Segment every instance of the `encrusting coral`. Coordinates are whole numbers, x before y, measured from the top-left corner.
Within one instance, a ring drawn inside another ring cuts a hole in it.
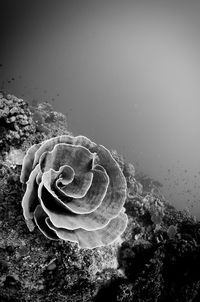
[[[33,227],[32,219],[34,219],[36,224],[43,234],[47,237],[54,240],[62,239],[68,241],[77,242],[81,248],[93,248],[110,244],[116,240],[124,231],[127,225],[127,217],[123,206],[126,200],[127,188],[126,180],[119,165],[108,150],[104,146],[96,144],[84,136],[79,136],[75,137],[68,135],[62,135],[31,146],[24,157],[20,180],[27,187],[22,201],[23,213],[28,225]]]
[[[30,134],[35,132],[35,126],[33,123],[30,110],[27,103],[22,99],[20,99],[13,95],[0,92],[0,148],[5,147],[5,145],[14,144],[17,142],[19,144],[28,138],[27,137],[31,135]]]

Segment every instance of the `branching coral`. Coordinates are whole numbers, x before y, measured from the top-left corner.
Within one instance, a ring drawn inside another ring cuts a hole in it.
[[[36,224],[43,234],[50,239],[61,239],[78,243],[81,248],[92,248],[107,245],[116,240],[125,230],[127,223],[127,216],[124,212],[125,210],[123,206],[126,198],[127,184],[120,167],[109,151],[104,146],[96,144],[84,136],[79,136],[75,137],[67,135],[63,135],[46,140],[45,142],[34,145],[28,150],[23,162],[21,174],[21,182],[26,185],[26,190],[22,201],[23,213],[26,220],[30,222],[34,218]]]

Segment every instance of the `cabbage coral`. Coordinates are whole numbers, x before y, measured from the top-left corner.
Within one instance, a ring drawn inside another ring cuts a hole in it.
[[[24,157],[20,179],[26,188],[22,201],[23,213],[28,225],[33,219],[41,232],[48,238],[56,240],[61,239],[66,241],[77,242],[81,248],[93,248],[110,244],[116,240],[124,231],[127,225],[127,216],[123,207],[126,197],[127,187],[126,180],[122,172],[120,167],[113,157],[108,149],[101,145],[96,144],[84,136],[79,136],[75,137],[67,135],[62,135],[31,146]]]

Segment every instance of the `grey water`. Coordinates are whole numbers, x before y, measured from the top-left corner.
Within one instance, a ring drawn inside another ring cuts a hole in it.
[[[200,1],[108,1],[71,0],[67,1],[39,0],[31,1],[27,0],[15,1],[1,1],[0,8],[2,15],[0,22],[0,87],[28,101],[47,101],[52,103],[54,109],[67,115],[69,128],[74,135],[83,134],[97,143],[116,150],[125,156],[126,160],[135,164],[137,170],[159,181],[163,185],[161,189],[166,198],[179,209],[187,209],[198,218],[200,217],[200,54]]]

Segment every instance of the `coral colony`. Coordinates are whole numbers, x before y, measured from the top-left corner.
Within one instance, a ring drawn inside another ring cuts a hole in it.
[[[20,180],[25,185],[26,189],[22,202],[23,214],[29,226],[33,219],[41,232],[50,239],[55,240],[61,239],[66,241],[77,242],[79,247],[91,249],[96,247],[108,245],[115,241],[124,231],[127,225],[127,217],[124,206],[127,194],[127,185],[126,180],[119,165],[108,150],[104,146],[96,144],[84,136],[79,136],[75,137],[68,135],[62,135],[31,146],[24,157]]]
[[[19,99],[13,95],[0,92],[0,147],[2,147],[9,143],[12,144],[17,141],[19,142],[27,139],[30,134],[35,132],[35,128],[32,122],[31,112],[30,111],[27,103],[23,99]]]

